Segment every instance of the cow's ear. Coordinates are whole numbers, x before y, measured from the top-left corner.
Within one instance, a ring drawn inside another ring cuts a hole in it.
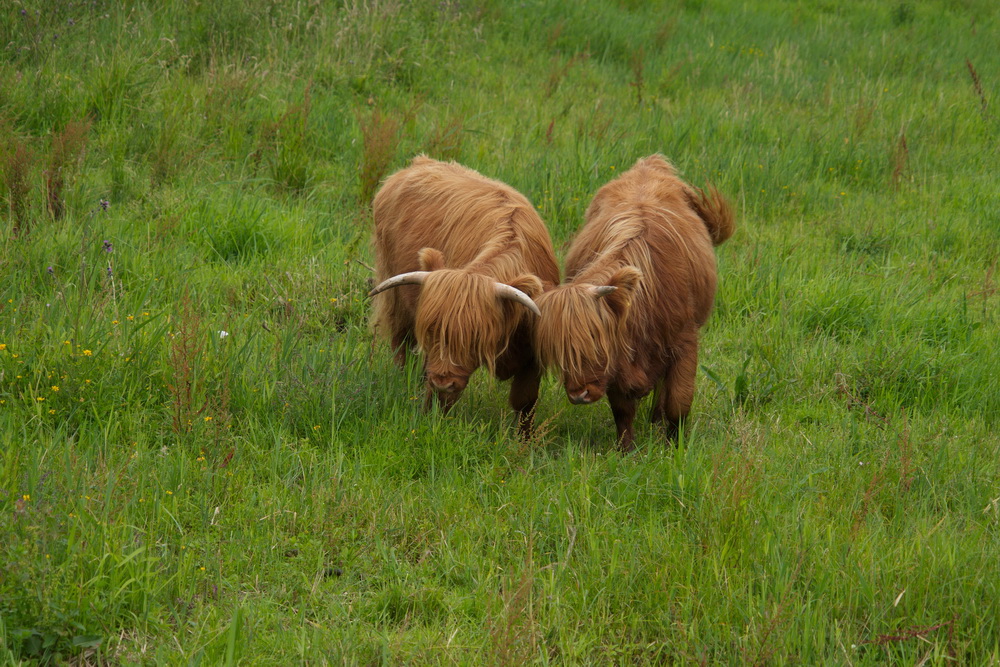
[[[442,252],[434,248],[429,247],[425,247],[418,252],[418,258],[421,270],[426,271],[430,271],[439,270],[445,268],[445,260]]]
[[[642,275],[639,270],[631,266],[627,266],[617,269],[607,284],[615,290],[599,290],[598,294],[606,303],[616,317],[620,318],[624,316],[631,304],[632,299],[641,279]]]
[[[533,299],[542,294],[543,290],[543,285],[541,280],[533,274],[522,274],[513,280],[506,283],[523,292]]]

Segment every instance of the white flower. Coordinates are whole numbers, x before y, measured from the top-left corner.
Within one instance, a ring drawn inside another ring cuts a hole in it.
[[[224,339],[230,335],[229,333],[223,330],[218,332],[219,334],[220,339]]]

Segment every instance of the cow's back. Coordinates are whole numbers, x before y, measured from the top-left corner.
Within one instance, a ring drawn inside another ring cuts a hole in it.
[[[711,238],[705,224],[688,205],[684,184],[664,161],[648,158],[639,162],[636,167],[601,188],[588,208],[585,223],[568,253],[566,267],[568,277],[594,272],[596,263],[607,260],[614,266],[633,265],[644,274],[634,296],[626,326],[632,339],[668,339],[693,323],[697,328],[704,324],[712,309],[716,287],[716,262]]]
[[[419,155],[405,168],[389,176],[373,201],[376,283],[402,273],[420,270],[419,250],[429,247],[441,250],[447,268],[473,267],[476,272],[492,276],[499,282],[509,281],[524,273],[532,273],[550,286],[559,282],[558,268],[547,229],[526,197],[510,186],[452,162],[442,162]],[[404,286],[377,296],[375,320],[380,323],[388,316],[402,319],[407,327],[411,325],[420,288]]]

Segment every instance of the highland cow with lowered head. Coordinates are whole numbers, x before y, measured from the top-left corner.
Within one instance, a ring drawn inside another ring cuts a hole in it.
[[[527,198],[509,186],[454,163],[444,163],[419,155],[411,164],[388,178],[374,199],[376,274],[374,321],[376,331],[388,337],[399,364],[405,363],[407,348],[414,345],[424,353],[428,404],[435,393],[446,412],[457,400],[475,369],[484,364],[501,380],[512,379],[509,404],[518,412],[521,435],[528,435],[542,371],[534,353],[533,336],[538,310],[532,299],[558,283],[559,274],[548,231]]]
[[[536,333],[536,348],[543,365],[558,370],[570,401],[577,404],[593,403],[606,394],[617,426],[619,448],[627,451],[633,449],[633,422],[638,401],[655,388],[652,422],[665,422],[672,438],[690,409],[693,400],[698,350],[698,331],[710,315],[716,289],[716,262],[713,249],[732,235],[735,225],[729,204],[712,188],[707,194],[682,182],[672,165],[658,154],[639,160],[634,167],[600,189],[586,212],[586,223],[573,242],[566,258],[567,283],[536,298],[541,314]]]

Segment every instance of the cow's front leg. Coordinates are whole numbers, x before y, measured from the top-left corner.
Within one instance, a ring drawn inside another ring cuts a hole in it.
[[[527,439],[531,436],[534,411],[537,401],[542,373],[541,369],[537,364],[533,363],[515,373],[512,379],[509,398],[510,405],[517,414],[519,435],[522,439]]]
[[[617,446],[620,451],[629,452],[634,449],[634,420],[638,401],[634,398],[616,388],[608,390],[607,396],[615,421],[617,432]]]

